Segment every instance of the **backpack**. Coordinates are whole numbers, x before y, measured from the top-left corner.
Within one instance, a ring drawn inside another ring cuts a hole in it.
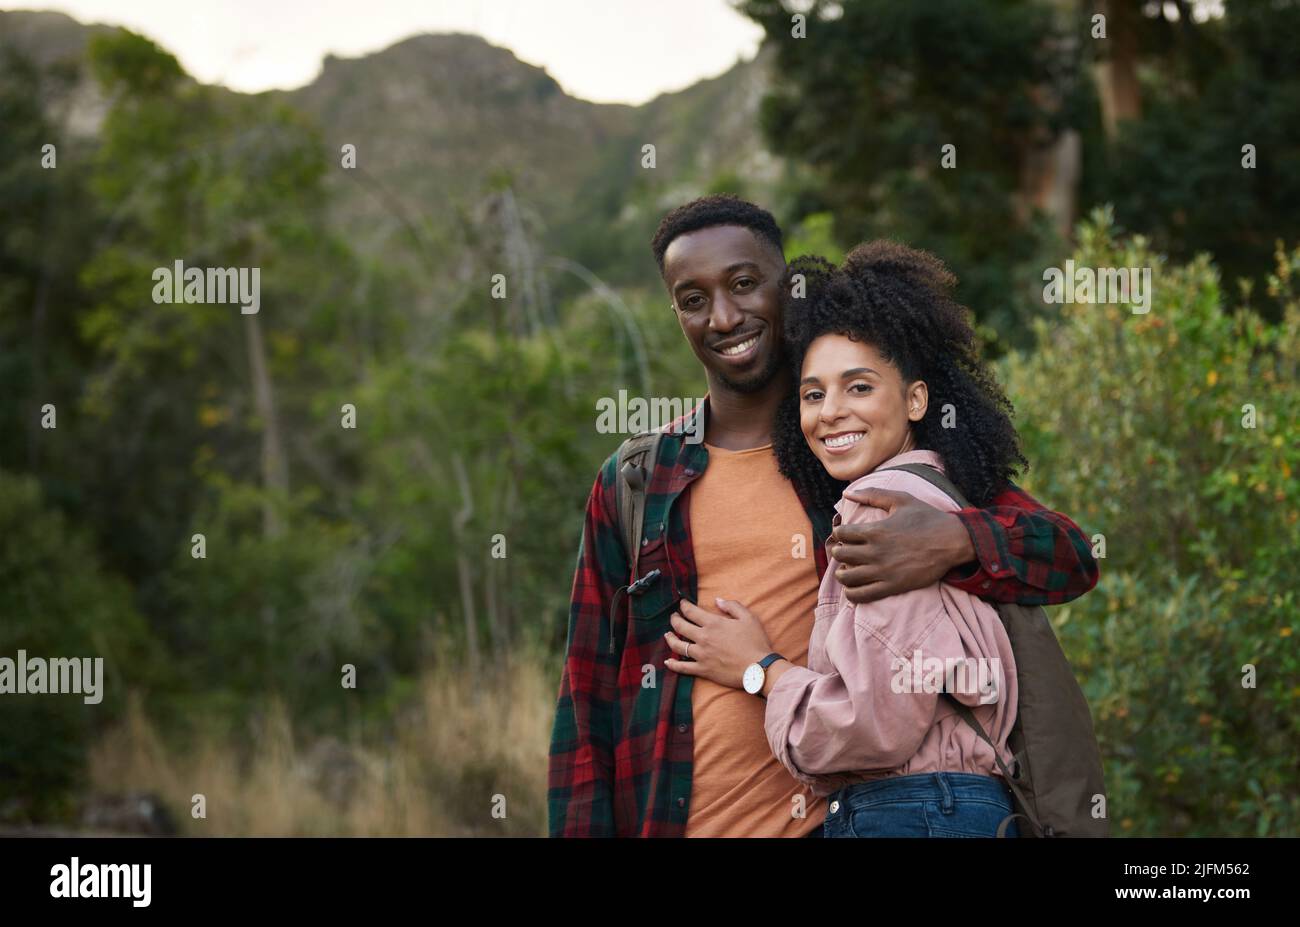
[[[998,603],[997,608],[1015,656],[1018,687],[1017,716],[1007,742],[1013,756],[1014,776],[994,749],[996,760],[1015,797],[1016,811],[1001,823],[997,836],[1003,836],[1010,822],[1020,816],[1032,826],[1020,829],[1021,837],[1109,837],[1108,819],[1092,817],[1094,796],[1104,795],[1103,769],[1088,704],[1042,607]],[[906,464],[886,469],[904,470],[924,479],[951,497],[962,509],[970,506],[956,486],[941,472],[924,464]],[[968,707],[945,693],[964,722],[987,744],[994,745]]]

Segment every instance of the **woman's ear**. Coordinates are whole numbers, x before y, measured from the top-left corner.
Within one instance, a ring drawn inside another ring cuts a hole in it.
[[[928,386],[923,380],[916,380],[907,387],[905,395],[909,421],[916,422],[921,421],[925,416],[928,406]]]

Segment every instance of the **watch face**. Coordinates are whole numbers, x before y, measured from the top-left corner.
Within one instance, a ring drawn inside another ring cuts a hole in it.
[[[757,662],[748,666],[743,676],[743,683],[745,691],[750,694],[758,694],[762,689],[765,678],[765,671]]]

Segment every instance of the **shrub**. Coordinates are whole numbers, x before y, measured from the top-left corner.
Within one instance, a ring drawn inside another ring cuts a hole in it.
[[[127,584],[102,569],[87,533],[69,527],[62,516],[45,507],[36,480],[0,472],[0,656],[16,661],[20,648],[30,658],[103,658],[100,703],[88,705],[81,694],[0,694],[0,820],[27,822],[68,816],[72,812],[71,793],[83,782],[87,745],[125,707],[126,687],[157,682],[159,667],[156,648],[142,619],[134,609]]]
[[[1300,305],[1291,284],[1300,267],[1300,251],[1279,254],[1270,292],[1286,306],[1281,323],[1271,326],[1247,307],[1230,311],[1218,274],[1207,256],[1177,267],[1151,251],[1144,238],[1117,236],[1108,211],[1098,211],[1080,230],[1076,267],[1151,267],[1154,292],[1149,313],[1133,314],[1127,306],[1065,304],[1058,320],[1037,323],[1037,351],[1006,357],[1004,371],[1032,468],[1025,481],[1032,491],[1074,517],[1104,555],[1097,591],[1053,614],[1063,643],[1089,696],[1106,763],[1110,811],[1115,834],[1243,835],[1300,833],[1300,787],[1295,746],[1300,736],[1300,659],[1293,639],[1300,572],[1294,559],[1300,547],[1300,451],[1292,428],[1300,408],[1296,366],[1300,339]]]

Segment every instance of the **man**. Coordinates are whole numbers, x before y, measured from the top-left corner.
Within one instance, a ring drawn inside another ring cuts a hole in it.
[[[767,746],[759,697],[665,669],[670,614],[680,599],[711,603],[715,596],[738,599],[761,618],[777,652],[804,665],[834,510],[812,507],[779,473],[770,443],[778,403],[793,387],[782,355],[780,290],[786,270],[779,227],[768,212],[732,196],[710,196],[685,204],[664,217],[652,245],[683,333],[704,369],[708,390],[703,404],[666,428],[657,461],[648,463],[645,521],[636,577],[632,577],[618,519],[616,453],[606,459],[589,497],[572,595],[568,644],[551,744],[548,801],[552,836],[813,836],[819,831],[826,809],[782,768]],[[946,581],[989,600],[1048,605],[1067,601],[1093,588],[1097,573],[1087,539],[1069,518],[1049,511],[1010,484],[988,509],[945,513],[902,493],[875,491],[854,498],[892,513],[876,524],[836,528],[838,575],[853,601],[866,601]],[[611,604],[635,580],[643,580],[612,618]],[[685,440],[703,426],[703,444]]]

